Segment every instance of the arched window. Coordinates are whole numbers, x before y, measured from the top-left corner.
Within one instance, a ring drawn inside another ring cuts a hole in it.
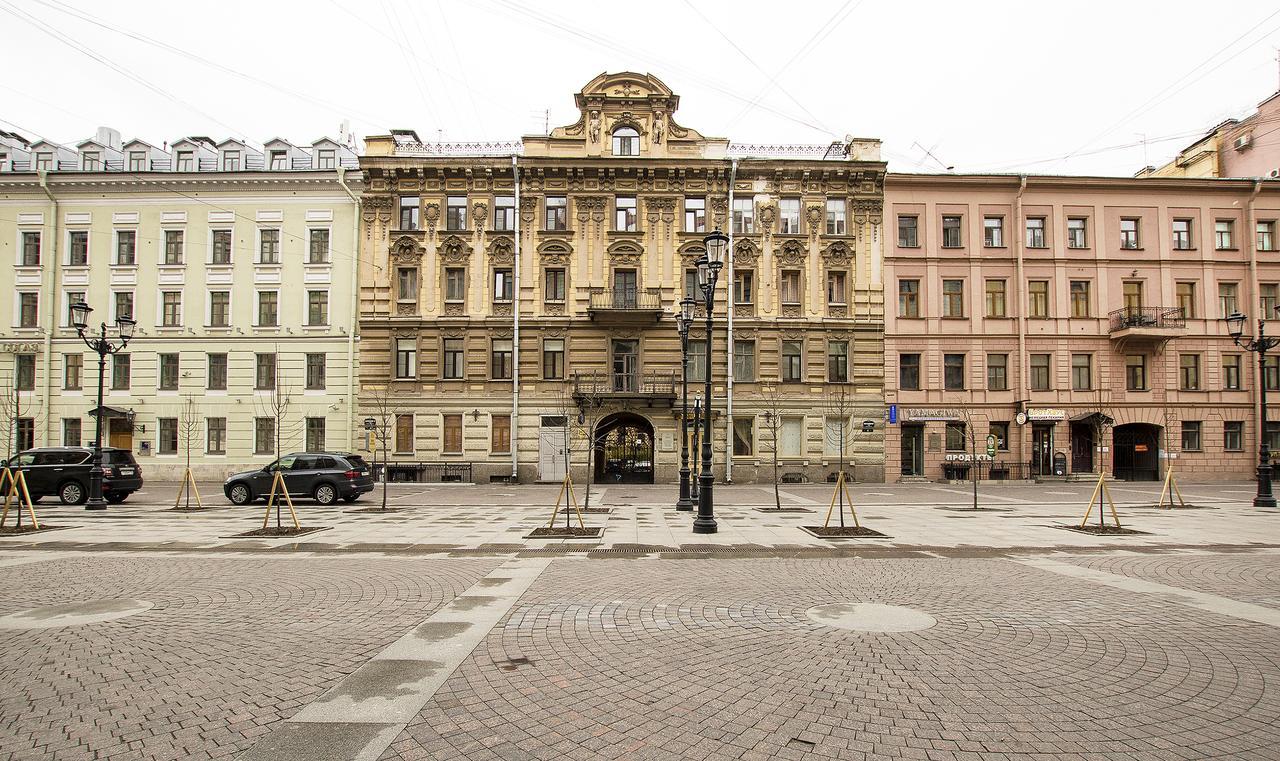
[[[613,154],[617,156],[639,156],[639,134],[636,129],[629,127],[622,127],[612,132],[613,140]]]

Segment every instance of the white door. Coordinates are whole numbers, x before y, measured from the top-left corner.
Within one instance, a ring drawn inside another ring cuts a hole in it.
[[[544,420],[544,425],[540,428],[539,451],[539,480],[545,482],[558,482],[564,479],[566,472],[565,450],[566,446],[565,429],[563,425],[546,425]]]

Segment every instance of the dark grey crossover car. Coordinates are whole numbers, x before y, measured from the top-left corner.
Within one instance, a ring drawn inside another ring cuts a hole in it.
[[[65,504],[82,504],[88,499],[90,475],[93,449],[85,447],[47,447],[26,450],[14,456],[9,463],[9,467],[21,469],[32,499],[55,495]],[[110,503],[120,503],[143,486],[142,470],[129,450],[103,446],[103,497]]]
[[[274,475],[277,470],[281,472],[290,497],[311,497],[321,504],[330,505],[340,498],[351,503],[375,487],[369,466],[359,455],[335,452],[314,453],[295,453],[283,456],[261,469],[232,474],[224,483],[224,493],[231,502],[237,505],[244,505],[256,499],[265,499],[269,496]]]

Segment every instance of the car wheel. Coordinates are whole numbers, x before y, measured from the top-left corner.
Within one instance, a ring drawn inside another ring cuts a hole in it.
[[[322,505],[329,505],[334,503],[338,496],[337,490],[332,484],[326,483],[322,483],[315,488],[314,495],[316,502]]]
[[[59,489],[59,497],[62,503],[68,505],[76,505],[84,503],[88,499],[83,485],[76,481],[69,481],[62,484]]]
[[[346,496],[342,498],[349,503],[353,503],[358,500],[360,495],[356,494]]]
[[[252,494],[248,486],[242,483],[238,483],[231,486],[227,493],[231,502],[236,505],[244,505],[248,503],[252,500]]]
[[[105,495],[105,499],[108,503],[115,504],[123,503],[128,498],[128,494],[109,493]]]

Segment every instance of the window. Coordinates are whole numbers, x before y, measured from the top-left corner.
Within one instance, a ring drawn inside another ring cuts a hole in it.
[[[733,202],[732,217],[732,231],[736,234],[750,234],[754,232],[754,200],[750,198],[735,198]]]
[[[622,127],[615,130],[612,134],[612,151],[614,156],[639,156],[639,134],[636,129],[629,127]]]
[[[82,155],[82,169],[85,171],[97,171],[101,168],[100,161],[100,153],[96,152],[84,152]]]
[[[987,390],[992,391],[1004,391],[1008,389],[1007,363],[1008,355],[1003,353],[987,354]]]
[[[511,196],[497,196],[494,200],[494,210],[493,229],[496,231],[513,231],[515,226],[515,199]]]
[[[1026,240],[1025,244],[1027,248],[1046,248],[1046,243],[1045,237],[1046,221],[1045,217],[1029,217],[1026,221]]]
[[[165,291],[161,293],[162,299],[162,327],[179,327],[182,323],[182,293],[179,291]]]
[[[414,449],[414,416],[410,414],[396,414],[394,428],[394,452],[399,453],[412,453]]]
[[[116,231],[116,259],[115,264],[120,265],[129,266],[136,265],[136,231],[126,230]],[[73,260],[76,259],[73,252]]]
[[[1200,356],[1197,354],[1180,354],[1180,372],[1179,377],[1181,390],[1194,391],[1200,389]]]
[[[958,318],[964,316],[963,293],[963,280],[955,279],[945,279],[943,283],[943,317]]]
[[[824,453],[830,455],[842,455],[850,443],[848,435],[848,418],[830,416],[823,419]]]
[[[944,389],[949,390],[963,390],[965,386],[965,354],[944,354]]]
[[[222,455],[226,453],[227,427],[227,419],[223,417],[206,418],[205,424],[206,430],[206,454]]]
[[[254,422],[255,454],[272,454],[275,450],[275,419],[266,417],[257,417]]]
[[[828,382],[837,383],[844,383],[849,381],[848,368],[848,358],[849,346],[848,341],[828,341],[827,378]]]
[[[1126,355],[1126,386],[1127,390],[1141,391],[1147,389],[1146,355]]]
[[[899,297],[899,317],[908,318],[919,318],[919,279],[900,279],[898,283]]]
[[[706,340],[690,340],[688,346],[688,380],[693,381],[704,381],[706,377],[707,365]]]
[[[414,231],[419,229],[420,199],[416,196],[403,196],[399,198],[399,229],[406,231]]]
[[[159,390],[166,391],[178,391],[179,379],[179,355],[170,353],[158,354],[159,364]]]
[[[754,418],[733,418],[733,456],[752,456],[754,449]]]
[[[945,429],[945,446],[947,451],[964,451],[966,448],[966,427],[964,422],[947,422]]]
[[[184,258],[184,231],[180,230],[164,230],[164,264],[169,265],[182,265]]]
[[[446,229],[450,231],[463,231],[467,230],[467,198],[464,196],[448,196],[446,202]]]
[[[491,346],[491,377],[495,380],[511,379],[512,373],[513,344],[511,339],[493,339]]]
[[[1263,380],[1265,387],[1268,391],[1275,390],[1280,390],[1280,357],[1273,356],[1265,357],[1263,369]]]
[[[442,452],[446,454],[461,454],[463,450],[462,442],[463,426],[462,414],[447,414],[442,416],[443,435],[442,440]]]
[[[1201,421],[1181,421],[1181,449],[1184,451],[1200,451],[1202,448],[1201,425]]]
[[[734,382],[747,383],[754,382],[756,378],[756,345],[754,340],[734,340]]]
[[[564,378],[565,372],[565,339],[544,339],[542,347],[542,362],[543,378],[547,380],[559,380]]]
[[[1135,314],[1141,311],[1144,305],[1143,288],[1143,282],[1127,281],[1122,284],[1122,296],[1124,309],[1130,314]]]
[[[238,171],[240,168],[240,151],[228,150],[223,152],[221,169],[224,171]]]
[[[921,355],[917,353],[905,353],[899,355],[899,390],[920,390],[920,365]]]
[[[397,300],[404,302],[416,302],[419,290],[418,283],[418,269],[410,267],[401,267],[397,269]]]
[[[1136,218],[1122,218],[1120,221],[1120,247],[1123,249],[1139,249],[1139,220]]]
[[[782,340],[781,345],[781,381],[788,383],[801,382],[803,378],[803,342],[795,340]]]
[[[754,274],[752,270],[735,270],[734,275],[734,304],[749,304],[753,303],[753,292]]]
[[[847,302],[846,273],[842,271],[831,271],[827,273],[827,303],[833,305],[845,305]]]
[[[798,270],[785,270],[781,272],[780,283],[780,299],[782,304],[787,305],[801,305],[801,272]]]
[[[228,355],[224,353],[213,353],[207,355],[207,389],[227,391],[228,365]]]
[[[83,376],[83,355],[76,353],[63,355],[64,377],[64,390],[82,390]]]
[[[1086,391],[1092,389],[1092,354],[1071,354],[1072,390],[1077,391]]]
[[[899,247],[915,248],[919,246],[918,227],[918,216],[914,215],[899,215],[897,219],[898,221],[898,243]]]
[[[278,326],[278,291],[259,291],[257,295],[258,299],[258,311],[257,327],[274,327]]]
[[[783,457],[792,458],[803,457],[804,421],[803,417],[786,417],[782,419],[780,434],[780,453]]]
[[[308,231],[309,238],[308,243],[308,264],[324,264],[329,262],[330,252],[330,230],[326,228],[313,228]]]
[[[212,242],[212,251],[211,264],[231,264],[232,240],[232,235],[231,230],[211,230]]]
[[[1048,280],[1033,280],[1028,282],[1028,316],[1032,318],[1048,318]]]
[[[326,355],[322,353],[306,353],[305,358],[305,390],[323,390],[326,386]]]
[[[451,267],[445,269],[445,302],[462,302],[465,298],[466,281],[465,274],[465,268]]]
[[[395,343],[395,369],[397,379],[411,379],[417,377],[417,338],[396,338]]]
[[[40,264],[41,242],[41,233],[28,231],[21,234],[22,243],[21,266],[37,266]]]
[[[1223,438],[1223,445],[1224,451],[1243,451],[1244,447],[1244,421],[1224,421]]]
[[[68,266],[87,266],[88,262],[88,231],[73,231],[69,233],[69,239]]]
[[[318,151],[318,156],[316,164],[316,169],[332,169],[336,168],[336,151],[333,149],[322,149]]]
[[[209,316],[209,326],[214,327],[228,327],[230,318],[230,291],[210,291],[209,296],[210,311]]]
[[[74,321],[74,315],[71,307],[76,304],[84,302],[86,295],[84,291],[67,291],[65,294],[65,302],[66,310],[63,325],[69,327],[73,325]]]
[[[131,151],[129,154],[128,164],[130,172],[145,171],[147,167],[146,160],[146,153],[139,151]]]
[[[996,247],[1003,247],[1003,217],[995,216],[984,217],[984,246],[989,248]]]
[[[1237,298],[1238,288],[1236,283],[1219,283],[1219,290],[1220,312],[1223,318],[1227,317],[1239,311]]]
[[[1195,318],[1195,288],[1196,284],[1193,282],[1177,282],[1175,286],[1176,292],[1177,305],[1184,318],[1189,319]]]
[[[1223,385],[1225,390],[1239,390],[1241,387],[1241,374],[1242,368],[1241,355],[1235,354],[1227,354],[1222,357],[1223,377]]]
[[[323,417],[307,417],[305,420],[305,446],[307,451],[316,452],[326,450],[325,437],[326,419]]]
[[[112,361],[112,369],[111,388],[113,391],[122,390],[129,390],[131,381],[131,357],[127,354],[118,354],[113,356]]]
[[[493,297],[493,302],[511,302],[513,299],[513,285],[512,270],[508,268],[499,268],[494,270]]]
[[[38,308],[39,298],[38,293],[32,292],[23,292],[19,294],[19,311],[18,328],[34,328],[38,326]]]
[[[684,296],[687,298],[701,299],[700,293],[701,293],[698,283],[698,274],[696,269],[685,269],[685,281]]]
[[[81,446],[82,438],[82,422],[80,418],[63,418],[63,434],[62,445],[68,447],[77,447]]]
[[[176,454],[178,450],[178,422],[177,418],[164,417],[157,420],[158,426],[157,447],[159,455],[169,455]]]
[[[16,419],[16,449],[21,450],[30,449],[34,447],[34,443],[35,423],[34,419],[25,417]]]
[[[1276,221],[1259,221],[1256,228],[1257,236],[1257,251],[1275,251],[1275,235]]]
[[[498,454],[506,454],[511,452],[511,420],[509,415],[492,415],[491,420],[491,453]]]
[[[948,215],[942,217],[942,248],[957,248],[961,247],[961,217],[957,216]]]
[[[637,202],[635,197],[627,196],[620,196],[615,199],[615,231],[632,232],[637,231]]]
[[[995,436],[997,449],[1001,451],[1009,451],[1009,421],[993,421],[989,423],[989,435]]]
[[[1175,250],[1190,250],[1193,248],[1191,236],[1192,230],[1192,219],[1181,218],[1172,220],[1172,245]]]
[[[561,302],[565,301],[566,295],[566,271],[562,268],[547,268],[544,273],[544,300],[548,302]]]
[[[988,279],[986,283],[986,316],[990,318],[1001,318],[1007,316],[1006,307],[1006,281],[1002,279]]]
[[[260,353],[255,355],[255,390],[273,390],[276,386],[276,355],[272,353]]]
[[[1071,249],[1083,249],[1087,247],[1087,219],[1082,217],[1072,217],[1067,219],[1067,247]]]
[[[458,380],[464,378],[464,343],[462,338],[445,338],[443,342],[443,355],[442,378],[448,380]]]
[[[779,233],[784,234],[801,234],[801,203],[799,199],[793,198],[784,198],[779,201]]]
[[[34,391],[35,387],[36,358],[34,354],[15,354],[14,387],[18,391]]]
[[[280,264],[280,240],[281,230],[274,228],[260,230],[260,242],[259,263],[264,264]]]
[[[178,171],[186,172],[195,171],[194,151],[178,151],[177,156],[177,162],[176,166]]]
[[[1030,354],[1030,390],[1035,391],[1046,391],[1050,390],[1051,371],[1050,373],[1051,355],[1046,353]]]
[[[706,207],[705,198],[685,197],[684,202],[684,232],[706,232]]]
[[[132,292],[114,292],[114,315],[118,318],[122,317],[132,319],[133,317],[133,310],[134,296]]]
[[[287,163],[287,152],[283,150],[273,150],[269,152],[269,163],[268,165],[270,170],[284,170],[288,168]]]
[[[1234,224],[1233,220],[1215,220],[1215,248],[1218,250],[1234,250],[1233,232]]]
[[[567,198],[563,196],[547,196],[545,203],[545,228],[549,231],[563,231],[567,229]]]
[[[827,235],[842,235],[846,234],[846,203],[844,199],[827,199],[826,204],[826,226],[825,230]]]
[[[1278,301],[1278,291],[1280,291],[1280,286],[1274,283],[1263,283],[1259,285],[1260,311],[1260,315],[1265,319],[1277,319],[1280,315],[1277,315],[1276,308],[1280,301]]]

